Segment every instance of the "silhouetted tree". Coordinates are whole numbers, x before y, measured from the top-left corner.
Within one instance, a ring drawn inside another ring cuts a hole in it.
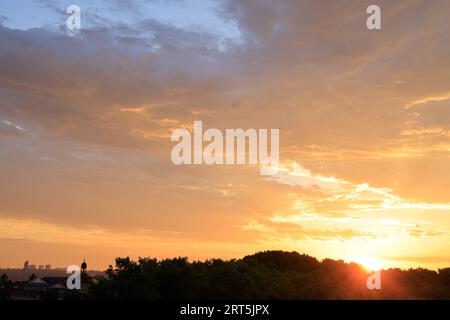
[[[1,277],[0,278],[0,284],[4,285],[5,284],[9,282],[9,279],[7,275],[5,274],[7,273],[3,273]]]

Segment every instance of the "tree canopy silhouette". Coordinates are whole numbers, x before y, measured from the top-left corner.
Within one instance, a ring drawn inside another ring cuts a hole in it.
[[[369,290],[366,285],[366,281],[370,274],[358,264],[328,259],[320,261],[313,257],[295,252],[267,251],[247,256],[242,259],[223,260],[217,259],[190,262],[186,257],[159,260],[152,258],[140,258],[136,261],[127,258],[117,258],[115,267],[110,266],[107,272],[108,277],[91,287],[89,298],[94,299],[234,299],[242,300],[251,299],[450,299],[450,268],[433,271],[425,269],[411,269],[407,270],[391,269],[382,271],[382,290]]]

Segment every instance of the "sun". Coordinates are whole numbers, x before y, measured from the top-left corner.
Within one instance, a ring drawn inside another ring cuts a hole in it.
[[[368,271],[377,271],[382,269],[382,261],[379,259],[368,256],[363,256],[361,257],[360,257],[353,259],[355,262],[361,265]]]

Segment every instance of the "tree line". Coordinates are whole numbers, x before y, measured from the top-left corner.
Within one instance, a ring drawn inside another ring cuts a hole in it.
[[[225,260],[217,259],[190,262],[186,257],[158,260],[154,258],[139,258],[136,262],[128,257],[116,259],[115,267],[109,266],[106,278],[91,286],[88,298],[93,299],[160,299],[164,300],[181,299],[235,299],[239,300],[254,299],[424,299],[450,299],[450,267],[436,271],[419,268],[406,270],[396,269],[383,270],[381,274],[381,290],[369,290],[366,285],[367,278],[371,275],[363,267],[355,263],[348,263],[327,259],[320,261],[313,257],[295,252],[267,251],[247,256],[241,259]]]

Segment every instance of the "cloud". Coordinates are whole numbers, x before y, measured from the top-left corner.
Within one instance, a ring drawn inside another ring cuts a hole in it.
[[[16,134],[20,135],[21,134],[26,133],[26,131],[23,127],[8,120],[2,119],[0,119],[0,134]]]
[[[441,99],[428,100],[425,102],[414,106],[410,108],[411,112],[415,112],[418,116],[417,125],[427,128],[432,128],[449,129],[450,123],[450,98],[446,97]]]
[[[8,18],[6,16],[2,15],[0,15],[0,25],[3,25],[7,20],[8,22]]]
[[[391,261],[397,261],[409,263],[413,262],[423,264],[429,264],[442,263],[442,262],[446,263],[450,263],[450,259],[446,256],[388,256],[384,258]]]
[[[450,176],[447,93],[450,86],[448,3],[443,1],[380,2],[383,12],[383,31],[373,33],[365,28],[367,2],[350,1],[345,4],[327,1],[245,1],[223,0],[214,19],[229,22],[239,30],[223,28],[221,34],[206,24],[198,28],[172,24],[147,16],[136,4],[122,22],[101,11],[90,11],[87,27],[71,38],[60,28],[46,27],[19,31],[0,25],[0,137],[0,179],[9,183],[0,185],[0,217],[37,221],[59,240],[55,227],[66,226],[79,230],[85,227],[131,234],[137,227],[157,233],[166,231],[182,233],[179,242],[261,245],[259,241],[281,237],[291,238],[291,243],[315,241],[399,241],[403,244],[413,238],[428,239],[427,232],[437,232],[436,241],[442,241],[447,233],[434,225],[448,226]],[[273,169],[271,179],[260,176],[258,167],[174,167],[170,160],[170,132],[177,127],[190,128],[194,120],[203,120],[205,126],[213,128],[280,128],[281,159],[291,164]],[[318,245],[310,250],[327,251],[327,245]],[[135,14],[138,18],[129,24],[127,19]],[[415,225],[423,226],[424,232],[414,229]],[[115,2],[110,9],[123,4]]]
[[[428,230],[429,231],[426,230],[422,227],[418,225],[416,225],[408,231],[408,234],[413,237],[434,237],[439,236],[443,234],[443,232]]]
[[[370,187],[367,183],[356,184],[333,177],[326,177],[319,175],[314,175],[308,170],[294,162],[285,164],[278,167],[264,167],[260,170],[263,175],[268,176],[268,179],[280,183],[300,187],[306,191],[308,195],[305,202],[299,199],[299,205],[304,209],[313,213],[320,212],[327,207],[322,206],[324,202],[336,211],[347,210],[366,210],[389,209],[413,209],[450,210],[450,203],[423,203],[415,201],[409,201],[394,194],[390,189]],[[319,211],[315,206],[319,206]]]
[[[356,239],[370,240],[372,238],[378,237],[374,234],[369,232],[363,232],[347,228],[348,229],[343,228],[325,229],[306,229],[299,225],[294,223],[277,221],[274,219],[262,222],[251,220],[241,227],[243,231],[255,231],[261,234],[265,239],[269,238],[272,240],[276,241],[276,239],[290,238],[292,241],[305,240],[309,239],[313,240],[324,241],[334,240],[345,241]]]
[[[386,241],[391,242],[406,241],[409,237],[420,238],[428,238],[435,237],[438,242],[444,243],[449,235],[445,215],[450,209],[450,203],[425,203],[410,199],[404,199],[394,193],[390,189],[372,187],[366,183],[357,184],[334,177],[328,177],[316,174],[296,163],[283,163],[278,167],[266,167],[261,169],[264,177],[270,181],[290,186],[291,207],[275,211],[271,217],[249,220],[242,228],[243,230],[258,232],[261,238],[275,242],[283,239],[284,243],[294,243],[300,239],[316,241],[351,241],[361,243],[368,241],[382,243]],[[416,212],[421,212],[420,219]],[[426,228],[420,225],[427,224]]]

